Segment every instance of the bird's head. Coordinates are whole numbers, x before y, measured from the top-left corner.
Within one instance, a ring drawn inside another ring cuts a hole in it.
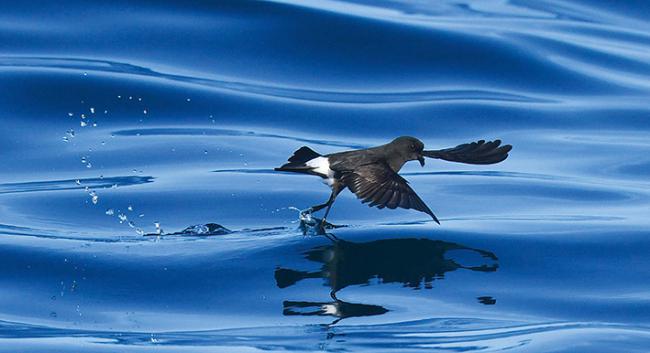
[[[395,139],[389,144],[397,154],[398,153],[406,161],[414,160],[418,160],[422,167],[426,164],[422,153],[424,148],[424,144],[416,138],[408,136],[403,136]]]

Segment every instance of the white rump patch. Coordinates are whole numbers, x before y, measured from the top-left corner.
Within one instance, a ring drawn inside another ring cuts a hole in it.
[[[330,164],[328,158],[324,157],[317,157],[310,160],[304,164],[312,168],[313,168],[313,172],[317,173],[319,175],[324,178],[323,182],[331,187],[334,182],[334,171],[329,168]]]
[[[340,316],[341,314],[338,308],[335,304],[326,304],[321,306],[321,310],[323,314],[333,315],[334,316]]]

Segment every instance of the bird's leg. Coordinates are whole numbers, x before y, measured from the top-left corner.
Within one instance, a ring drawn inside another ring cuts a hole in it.
[[[323,204],[322,204],[310,207],[304,210],[300,211],[300,213],[299,217],[301,221],[306,221],[304,222],[311,223],[312,221],[312,213],[318,211],[327,206],[327,203]]]
[[[326,219],[333,204],[337,196],[342,190],[342,188],[338,185],[340,184],[334,184],[332,187],[332,192],[329,199],[328,200],[325,205],[327,208],[321,222],[321,225],[323,228],[326,223]]]
[[[325,204],[321,204],[313,206],[301,211],[300,213],[303,214],[310,214],[319,211],[329,205],[327,204],[329,203],[323,203]]]
[[[317,205],[308,208],[302,211],[301,210],[301,214],[314,213],[319,211],[326,207],[328,207],[327,211],[328,213],[329,209],[334,201],[334,200],[341,190],[338,186],[333,186],[332,188],[332,192],[327,202]],[[326,217],[327,216],[327,212],[325,216]]]
[[[327,208],[324,215],[322,219],[322,224],[324,225],[326,221],[326,219],[328,215],[334,200],[332,200],[327,206]]]
[[[330,296],[333,300],[338,301],[339,301],[339,300],[336,295],[336,291],[335,290],[331,290],[333,291],[330,291]]]
[[[312,221],[312,213],[317,212],[324,208],[329,206],[331,204],[330,201],[326,202],[326,203],[313,206],[300,212],[300,219],[309,223]]]

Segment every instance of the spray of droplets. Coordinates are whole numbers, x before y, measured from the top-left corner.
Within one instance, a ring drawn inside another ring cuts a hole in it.
[[[76,119],[78,126],[83,129],[90,127],[98,127],[102,116],[108,116],[109,110],[99,108],[93,105],[88,105],[83,99],[80,103],[85,107],[77,112],[71,111],[67,113],[67,118]],[[126,212],[110,208],[106,209],[105,214],[112,217],[116,216],[119,223],[127,225],[134,230],[140,235],[144,235],[144,231],[138,227],[134,221],[130,220],[127,214],[134,211],[133,205],[128,205]],[[148,107],[144,106],[142,97],[136,97],[132,96],[123,96],[128,97],[128,101],[138,102],[138,105],[143,117],[150,115],[150,111]],[[79,133],[70,127],[62,138],[65,143],[71,143],[75,145],[74,140]],[[83,190],[90,196],[90,203],[97,205],[100,201],[98,193],[86,185]],[[88,153],[81,156],[80,159],[82,164],[87,169],[92,169],[91,154],[94,148],[89,148]],[[162,232],[159,223],[156,223],[156,232]],[[81,180],[76,180],[76,185],[82,186]],[[105,146],[107,141],[101,140],[101,146]],[[141,213],[136,216],[142,219],[145,214]],[[123,95],[117,95],[117,99],[122,100]],[[113,190],[118,185],[112,185]],[[135,173],[142,172],[134,169]],[[116,137],[111,133],[111,138]],[[88,75],[84,72],[84,76]],[[144,121],[140,118],[140,122]],[[103,179],[103,175],[99,177]]]
[[[85,185],[84,190],[90,197],[90,200],[93,205],[97,205],[99,202],[99,196],[96,192],[96,191]],[[81,181],[77,179],[75,182],[75,184],[81,186],[82,184],[82,182]]]
[[[116,210],[112,208],[108,208],[105,212],[105,214],[112,217],[117,215],[117,221],[121,224],[125,224],[132,228],[139,235],[143,235],[146,233],[139,227],[138,227],[134,221],[129,219],[129,214],[134,211],[134,207],[128,204],[126,213],[120,210]],[[140,218],[144,217],[144,213],[137,216]]]

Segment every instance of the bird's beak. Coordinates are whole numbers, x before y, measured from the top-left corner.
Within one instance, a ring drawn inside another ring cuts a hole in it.
[[[418,160],[420,163],[423,168],[425,164],[425,161],[424,156],[420,155],[419,154]]]

